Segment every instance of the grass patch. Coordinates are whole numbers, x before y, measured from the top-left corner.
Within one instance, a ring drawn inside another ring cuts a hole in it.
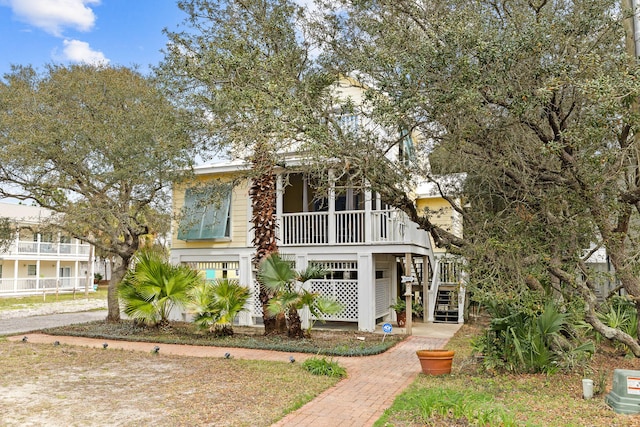
[[[305,369],[314,375],[321,375],[325,376],[341,378],[346,377],[347,373],[345,368],[341,367],[336,361],[326,359],[325,357],[313,357],[304,361],[302,365]]]
[[[471,353],[471,339],[479,334],[481,329],[478,325],[468,324],[462,327],[446,347],[456,351],[451,375],[439,376],[419,375],[412,385],[397,397],[393,404],[376,423],[376,427],[389,426],[532,426],[573,426],[600,425],[631,426],[638,425],[639,417],[616,414],[604,401],[605,394],[611,389],[613,369],[637,369],[637,359],[628,359],[621,353],[606,345],[599,347],[589,366],[589,375],[596,382],[606,378],[600,393],[590,400],[583,400],[581,379],[586,376],[583,370],[567,373],[545,374],[509,374],[485,371],[477,359]]]
[[[45,304],[82,299],[107,300],[107,288],[98,288],[98,290],[93,292],[89,292],[88,297],[85,297],[84,290],[78,291],[75,295],[71,293],[60,293],[57,295],[50,293],[46,293],[43,300],[43,295],[34,295],[19,297],[0,297],[0,311],[7,310],[13,310],[37,307]]]
[[[300,407],[326,389],[336,384],[337,378],[313,376],[299,364],[234,359],[189,357],[118,350],[106,350],[62,345],[58,346],[7,341],[0,339],[0,356],[3,362],[0,382],[2,425],[10,426],[31,425],[204,425],[269,426],[286,414]]]
[[[384,335],[380,334],[350,331],[328,331],[317,329],[312,332],[311,338],[293,339],[277,336],[263,336],[263,328],[241,327],[234,327],[235,334],[231,336],[216,337],[197,329],[193,323],[173,322],[169,329],[148,328],[135,325],[132,321],[123,320],[119,322],[93,322],[43,330],[43,332],[54,335],[64,335],[117,340],[228,347],[233,347],[308,353],[331,356],[362,356],[380,354],[404,339],[404,335],[388,335],[383,343]]]

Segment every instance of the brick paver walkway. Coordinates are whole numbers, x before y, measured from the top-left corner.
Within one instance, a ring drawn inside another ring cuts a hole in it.
[[[324,392],[310,402],[281,420],[274,427],[304,426],[315,427],[350,427],[371,426],[392,403],[394,399],[420,373],[420,365],[414,351],[423,348],[442,348],[449,338],[435,338],[419,336],[412,336],[389,351],[379,355],[367,357],[334,358],[347,369],[348,377]],[[228,351],[234,358],[253,359],[287,362],[292,354],[298,362],[314,355],[306,354],[244,349],[130,342],[76,337],[54,336],[36,333],[28,333],[28,341],[34,343],[51,343],[58,341],[63,344],[101,348],[104,342],[108,343],[109,348],[142,351],[150,351],[158,344],[162,353],[198,357],[223,357]],[[24,334],[7,338],[14,341],[22,339]]]

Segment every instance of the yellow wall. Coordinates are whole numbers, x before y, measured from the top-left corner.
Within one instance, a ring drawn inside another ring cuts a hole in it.
[[[440,227],[457,235],[463,230],[455,227],[452,216],[456,215],[451,206],[445,199],[438,197],[431,197],[429,198],[421,198],[415,201],[419,214],[425,214],[425,208],[428,208],[430,215],[430,219],[432,223]],[[434,251],[438,252],[443,251],[433,245]]]
[[[248,182],[242,182],[234,187],[231,198],[230,213],[231,218],[230,231],[231,239],[223,241],[206,240],[202,241],[192,241],[186,242],[177,238],[178,223],[173,219],[173,225],[172,248],[180,249],[189,248],[218,248],[247,247],[248,218],[248,204],[250,203],[248,193]],[[173,189],[173,211],[179,214],[184,204],[184,199],[185,191],[190,185],[183,185]],[[196,182],[201,183],[214,179],[231,180],[231,174],[218,174],[216,175],[199,176]]]

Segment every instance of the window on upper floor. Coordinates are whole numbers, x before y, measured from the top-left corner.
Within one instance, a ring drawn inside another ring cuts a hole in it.
[[[27,276],[31,276],[33,277],[37,276],[37,265],[33,264],[29,264],[28,266],[27,264]]]
[[[403,129],[401,132],[401,136],[402,138],[399,144],[399,159],[405,164],[407,164],[415,161],[416,156],[415,153],[415,148],[413,139],[411,135],[408,131]]]
[[[344,114],[337,116],[336,120],[341,130],[346,133],[356,133],[360,130],[361,122],[361,116],[357,114],[353,113],[354,114]]]
[[[185,190],[185,200],[178,232],[178,239],[187,241],[190,240],[210,240],[228,238],[230,237],[230,220],[231,186],[227,189],[218,193],[216,198],[209,192],[194,188]]]

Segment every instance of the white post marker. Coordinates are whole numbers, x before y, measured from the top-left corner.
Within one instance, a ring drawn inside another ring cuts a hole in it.
[[[388,334],[391,333],[392,329],[392,325],[390,323],[386,323],[382,325],[382,330],[384,334],[383,337],[382,341],[383,343],[385,339]]]

